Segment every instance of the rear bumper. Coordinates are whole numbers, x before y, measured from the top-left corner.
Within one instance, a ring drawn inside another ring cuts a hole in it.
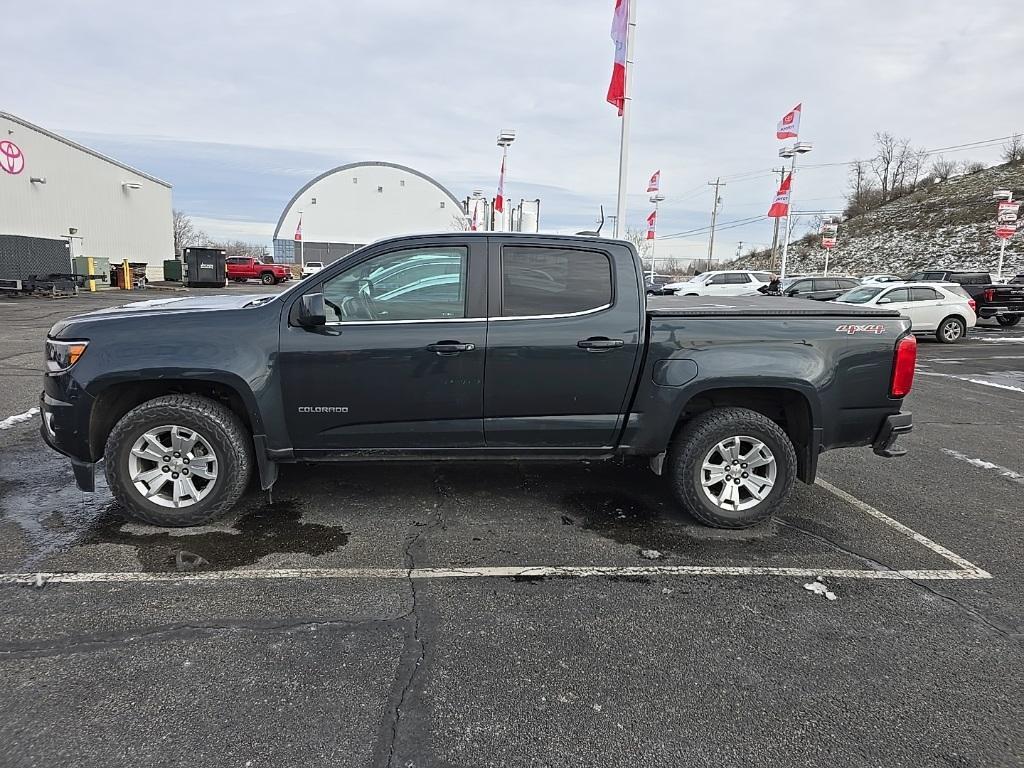
[[[981,318],[989,318],[1003,316],[1017,316],[1024,315],[1024,305],[1018,304],[1011,304],[1009,305],[985,305],[977,307],[977,315]]]
[[[900,413],[886,417],[872,445],[874,453],[887,458],[898,457],[906,454],[907,450],[894,447],[897,440],[901,435],[911,432],[913,428],[912,413]]]

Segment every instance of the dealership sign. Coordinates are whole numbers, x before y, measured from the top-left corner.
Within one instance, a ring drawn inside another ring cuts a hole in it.
[[[821,244],[824,249],[834,249],[837,243],[838,225],[837,223],[825,223],[822,227],[822,240]]]
[[[20,148],[13,142],[9,140],[0,141],[0,169],[11,175],[16,175],[21,173],[25,165],[24,155]]]
[[[1018,216],[1020,205],[1018,202],[1001,201],[998,205],[996,236],[1003,239],[1008,239],[1015,234],[1018,224]]]

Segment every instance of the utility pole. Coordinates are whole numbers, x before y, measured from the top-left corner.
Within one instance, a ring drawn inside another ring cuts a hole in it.
[[[779,218],[774,218],[774,227],[770,258],[770,271],[774,272],[777,260],[777,253],[779,230]],[[786,171],[785,167],[774,169],[772,171],[780,174],[780,187],[784,180]]]
[[[742,240],[737,243],[735,258],[739,259],[741,255],[742,251],[743,240],[742,242]]]
[[[719,188],[727,184],[720,182],[720,176],[713,182],[708,182],[708,185],[714,187],[714,201],[712,215],[708,254],[708,271],[711,271],[713,254],[714,238],[718,207],[720,202],[719,192]]]

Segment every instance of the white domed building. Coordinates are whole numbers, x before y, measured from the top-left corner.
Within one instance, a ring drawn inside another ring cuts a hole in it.
[[[465,229],[468,225],[462,204],[449,190],[427,175],[409,167],[387,162],[360,162],[337,167],[318,176],[301,188],[288,203],[280,217],[273,235],[274,261],[280,263],[297,263],[301,260],[329,263],[366,244],[385,237],[407,234]],[[295,239],[301,216],[301,241]]]

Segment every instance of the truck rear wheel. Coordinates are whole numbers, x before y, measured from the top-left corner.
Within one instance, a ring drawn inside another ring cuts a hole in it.
[[[996,319],[999,325],[1005,327],[1011,327],[1015,326],[1019,323],[1021,318],[1020,315],[1015,315],[1011,316],[1005,315],[997,315]]]
[[[789,438],[780,426],[762,414],[745,408],[727,407],[707,411],[688,422],[677,437],[669,453],[668,464],[672,489],[678,501],[699,521],[712,527],[735,529],[749,527],[767,519],[787,501],[795,481],[797,463],[795,451]]]
[[[272,285],[276,283],[275,276],[270,272],[266,272],[261,275],[261,280],[262,284],[267,285]]]
[[[142,403],[122,417],[107,438],[104,455],[107,482],[115,498],[132,517],[150,524],[168,527],[182,527],[202,524],[233,507],[249,483],[253,463],[250,438],[237,417],[226,407],[208,398],[192,395],[167,395]]]

